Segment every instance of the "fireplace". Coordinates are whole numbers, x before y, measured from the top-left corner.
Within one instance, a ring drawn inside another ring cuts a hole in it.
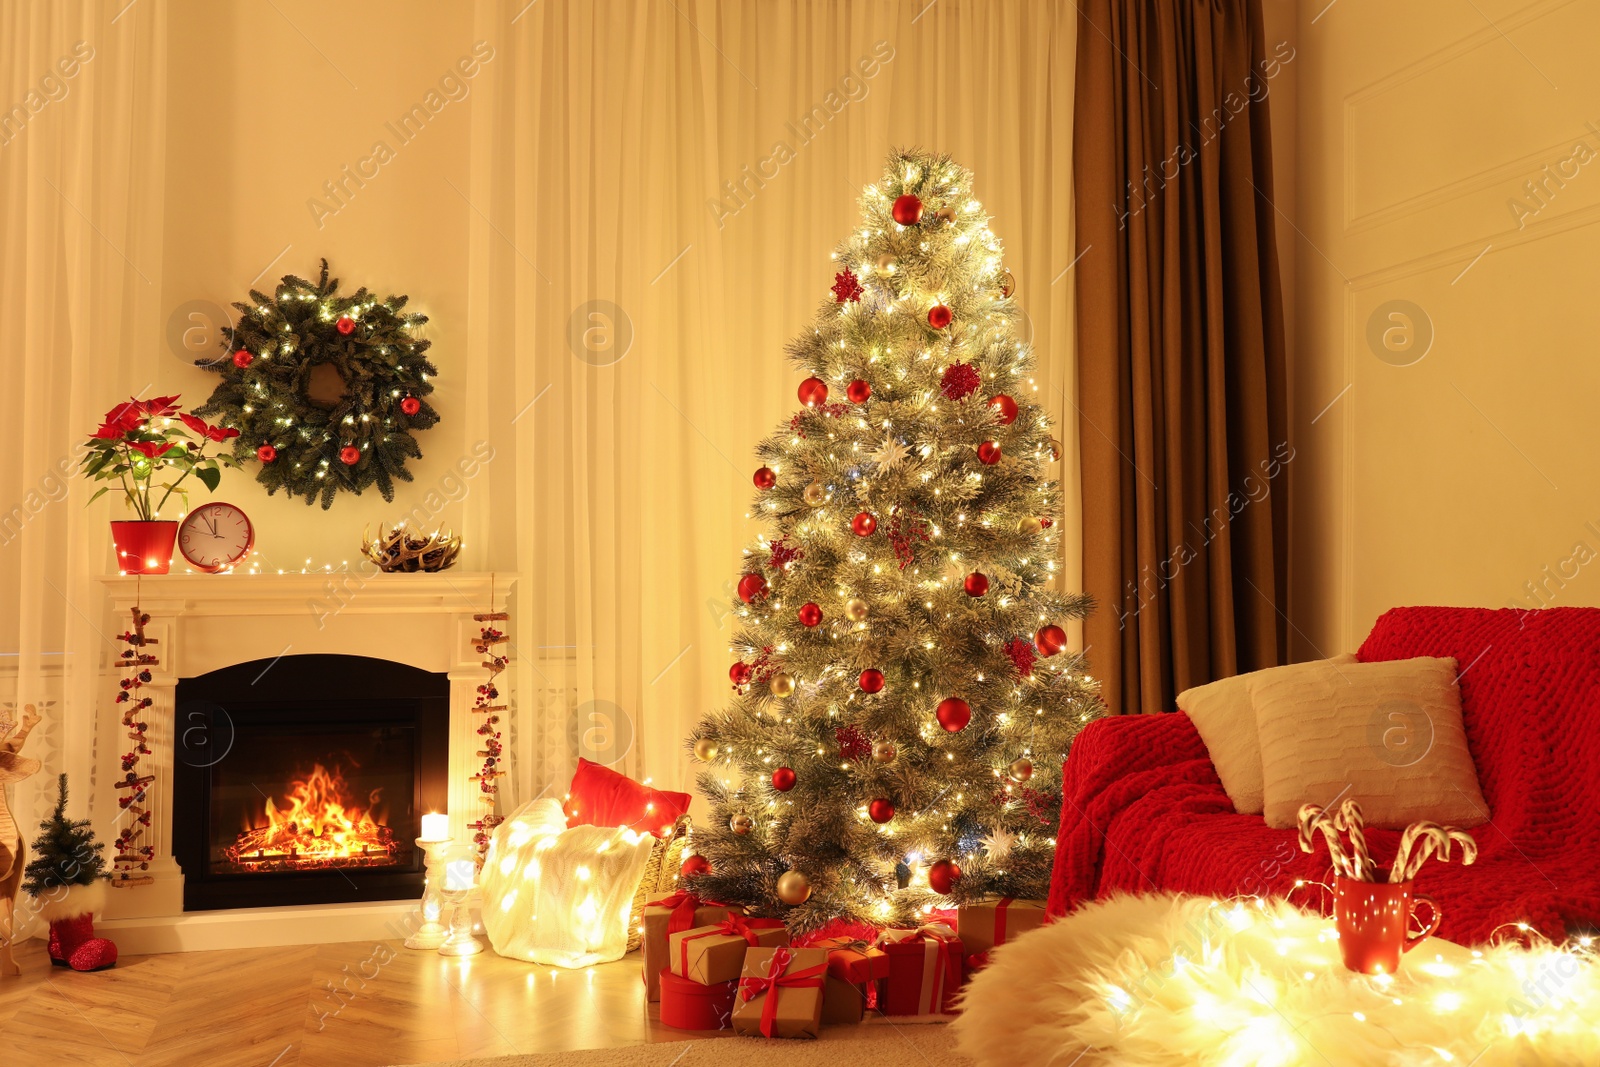
[[[186,911],[413,898],[421,893],[423,858],[415,845],[423,812],[446,809],[450,686],[448,676],[385,660],[346,655],[287,655],[235,665],[179,681],[176,690],[173,851],[184,874],[183,906]]]

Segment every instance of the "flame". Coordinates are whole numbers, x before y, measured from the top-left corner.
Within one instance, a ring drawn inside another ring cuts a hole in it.
[[[395,840],[380,811],[382,788],[370,790],[366,809],[355,805],[341,767],[327,768],[315,762],[310,770],[293,777],[283,800],[267,797],[261,816],[241,833],[234,845],[225,850],[228,859],[242,868],[253,870],[274,870],[363,865],[389,865],[397,862]]]

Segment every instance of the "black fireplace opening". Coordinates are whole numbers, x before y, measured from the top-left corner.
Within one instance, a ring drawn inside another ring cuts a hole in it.
[[[416,898],[422,890],[423,858],[415,844],[423,812],[446,810],[448,768],[449,683],[447,676],[376,658],[316,654],[242,663],[179,682],[176,695],[173,853],[185,876],[185,911]]]

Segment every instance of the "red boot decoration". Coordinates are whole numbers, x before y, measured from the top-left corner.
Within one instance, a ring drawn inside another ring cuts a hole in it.
[[[49,951],[53,966],[68,967],[82,972],[103,970],[115,966],[118,954],[116,945],[107,939],[94,936],[93,916],[88,913],[75,918],[58,920],[50,924]]]

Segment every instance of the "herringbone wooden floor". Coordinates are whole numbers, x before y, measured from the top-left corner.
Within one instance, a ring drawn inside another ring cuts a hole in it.
[[[0,1066],[193,1067],[362,1067],[681,1040],[687,1035],[660,1026],[655,1005],[646,1005],[637,956],[581,971],[566,971],[505,959],[488,952],[463,961],[405,949],[396,941],[125,957],[111,970],[85,975],[50,966],[43,942],[35,939],[17,948],[21,978],[0,977]]]

